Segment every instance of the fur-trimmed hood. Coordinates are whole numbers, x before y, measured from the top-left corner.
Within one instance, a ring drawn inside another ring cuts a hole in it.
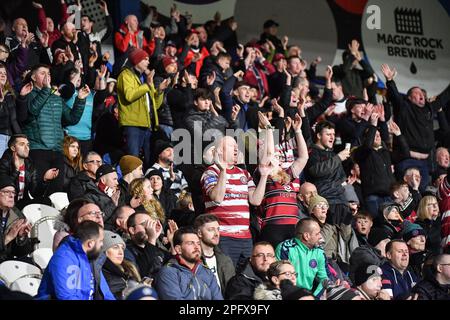
[[[282,300],[281,291],[278,289],[274,288],[272,289],[265,285],[264,284],[260,284],[255,288],[254,295],[254,299],[257,300]]]

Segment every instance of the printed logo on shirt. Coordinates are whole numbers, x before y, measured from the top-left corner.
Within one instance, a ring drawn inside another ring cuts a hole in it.
[[[206,184],[216,183],[218,181],[217,177],[214,176],[210,176],[205,179]]]
[[[311,261],[310,259],[309,266],[314,269],[315,268],[317,267],[317,261],[314,259],[312,259]]]
[[[243,175],[240,179],[240,182],[244,185],[248,184],[248,179],[244,176]]]

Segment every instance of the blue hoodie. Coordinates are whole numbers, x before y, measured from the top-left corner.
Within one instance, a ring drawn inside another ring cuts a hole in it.
[[[91,295],[91,281],[93,276],[91,267],[87,256],[82,247],[82,243],[76,238],[69,236],[59,247],[52,257],[44,273],[36,298],[41,299],[76,300],[89,300]],[[111,292],[102,272],[100,270],[100,288],[105,300],[115,300],[114,296]]]

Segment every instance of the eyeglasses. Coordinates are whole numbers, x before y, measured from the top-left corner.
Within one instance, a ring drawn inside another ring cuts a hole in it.
[[[273,258],[275,257],[274,254],[270,253],[266,254],[262,253],[258,253],[258,254],[252,256],[252,257],[257,258],[264,258],[262,257],[269,258]]]
[[[285,275],[286,277],[290,277],[295,276],[296,278],[298,274],[297,272],[293,272],[287,271],[285,272],[279,273],[278,276]]]
[[[446,266],[450,266],[450,263],[442,263],[438,265]]]
[[[5,191],[0,191],[0,193],[5,194],[3,195],[13,196],[13,198],[16,194],[16,191],[15,191],[3,190]]]
[[[325,204],[317,204],[315,207],[322,209],[328,209],[329,207],[329,205]]]
[[[86,163],[91,163],[100,164],[101,166],[102,162],[101,160],[89,160],[91,161],[86,161]]]
[[[91,211],[87,213],[80,217],[88,216],[86,215],[88,215],[92,217],[103,217],[101,218],[105,217],[105,213],[101,211]]]
[[[0,52],[9,54],[9,51],[1,49],[0,48]]]
[[[426,207],[438,207],[438,203],[430,203],[426,205],[428,206]]]

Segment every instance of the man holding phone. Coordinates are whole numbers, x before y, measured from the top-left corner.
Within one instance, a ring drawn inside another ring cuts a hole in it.
[[[342,223],[344,218],[348,216],[347,214],[349,209],[344,187],[346,183],[346,175],[342,166],[342,162],[349,158],[350,154],[350,150],[349,146],[337,154],[334,153],[333,148],[335,140],[335,128],[333,124],[327,121],[323,121],[318,123],[315,130],[316,134],[316,143],[312,146],[308,162],[306,168],[307,181],[313,183],[317,188],[319,194],[326,198],[329,204],[329,213],[327,216],[327,223],[334,225]]]

